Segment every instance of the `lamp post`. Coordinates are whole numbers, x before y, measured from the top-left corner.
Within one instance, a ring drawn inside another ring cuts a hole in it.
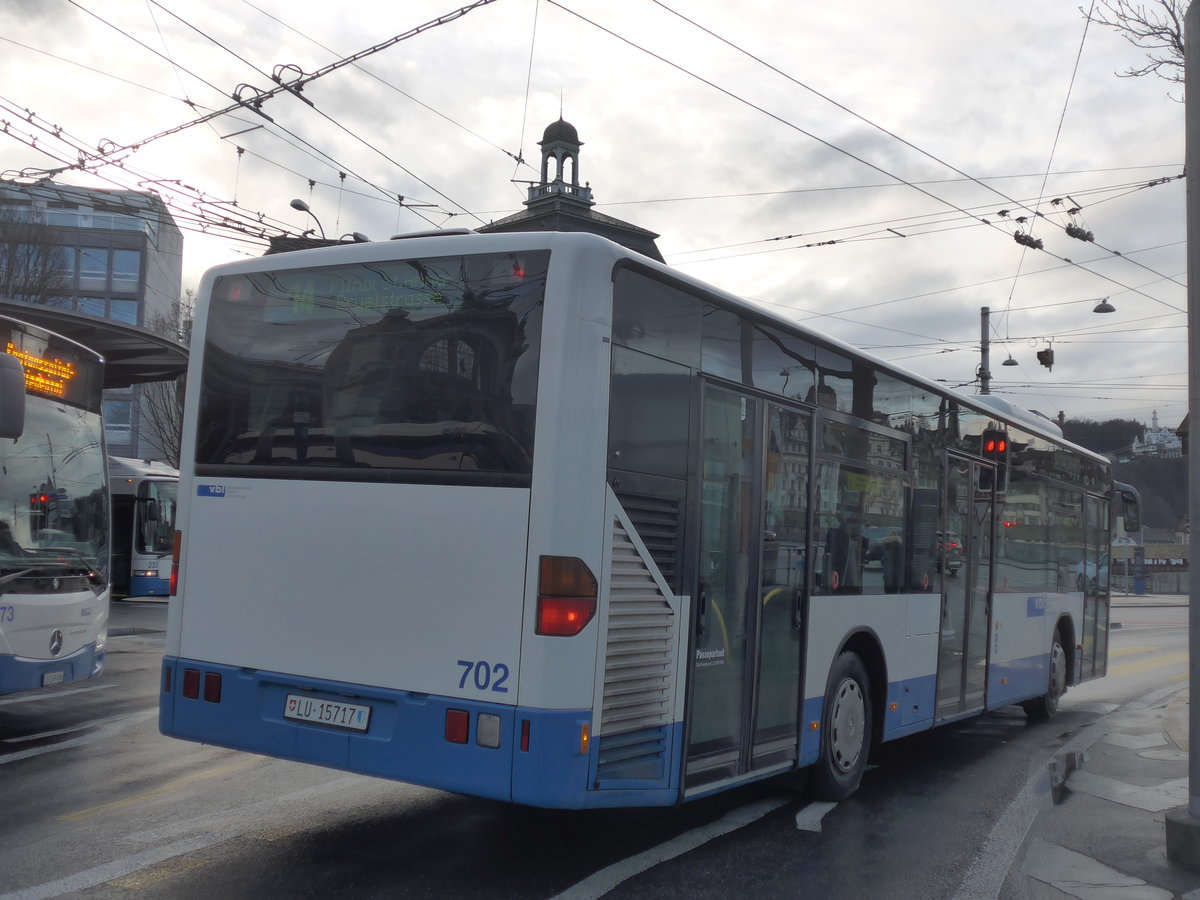
[[[290,206],[294,209],[305,212],[313,218],[317,225],[321,235],[322,239],[327,239],[322,225],[319,220],[312,211],[308,203],[301,198],[295,198],[290,201]]]

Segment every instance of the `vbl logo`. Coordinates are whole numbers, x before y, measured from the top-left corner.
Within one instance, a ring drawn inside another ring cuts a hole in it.
[[[221,497],[225,496],[225,486],[213,484],[202,484],[197,486],[197,496],[206,497]]]

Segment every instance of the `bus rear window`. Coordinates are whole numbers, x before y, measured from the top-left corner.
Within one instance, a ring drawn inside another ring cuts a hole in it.
[[[375,481],[413,480],[497,484],[528,484],[531,470],[542,306],[549,252],[539,251],[361,263],[317,268],[287,269],[222,276],[213,285],[203,357],[196,453],[198,473]]]

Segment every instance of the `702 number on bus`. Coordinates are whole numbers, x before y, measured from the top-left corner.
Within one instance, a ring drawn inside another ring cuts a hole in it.
[[[509,666],[503,663],[491,664],[485,661],[469,661],[459,659],[456,664],[464,668],[459,684],[460,689],[466,688],[470,679],[477,690],[504,693],[508,693],[508,688],[504,686],[510,674]]]

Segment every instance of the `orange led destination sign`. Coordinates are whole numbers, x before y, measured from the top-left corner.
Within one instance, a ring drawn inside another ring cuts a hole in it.
[[[59,397],[65,396],[68,385],[77,373],[74,363],[66,362],[58,358],[44,359],[19,349],[10,341],[5,349],[7,353],[15,357],[22,363],[25,373],[25,381],[27,390]]]

